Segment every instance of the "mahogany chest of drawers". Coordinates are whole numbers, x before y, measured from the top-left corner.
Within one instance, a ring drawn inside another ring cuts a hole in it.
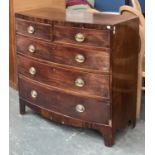
[[[117,129],[124,128],[130,124],[134,127],[136,122],[137,66],[139,47],[139,22],[137,17],[129,17],[121,15],[95,14],[83,13],[85,12],[67,11],[65,14],[53,9],[43,8],[42,9],[32,10],[21,12],[15,14],[16,32],[16,44],[18,72],[18,79],[20,103],[20,113],[25,114],[25,106],[28,106],[46,118],[64,124],[79,127],[96,129],[101,133],[107,146],[112,146],[114,142],[114,137]]]

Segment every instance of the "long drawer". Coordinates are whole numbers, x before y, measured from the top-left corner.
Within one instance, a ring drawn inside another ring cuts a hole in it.
[[[83,69],[87,69],[98,72],[109,72],[110,64],[110,58],[109,54],[110,50],[107,48],[103,49],[105,50],[100,51],[89,49],[79,48],[81,47],[66,46],[61,44],[61,46],[56,44],[50,44],[46,42],[31,38],[27,37],[24,37],[20,35],[17,35],[16,39],[17,47],[17,52],[37,58],[44,59],[55,63],[76,67]]]
[[[60,67],[56,65],[50,63],[44,62],[38,59],[30,59],[30,58],[18,55],[18,72],[30,78],[57,88],[64,89],[65,91],[69,91],[80,94],[84,96],[90,96],[95,97],[108,98],[110,97],[109,88],[109,75],[96,74],[84,72],[77,70],[72,70]]]
[[[87,121],[101,123],[108,124],[110,117],[110,106],[109,101],[103,100],[98,100],[90,98],[84,98],[71,95],[46,87],[43,85],[37,82],[28,79],[20,76],[19,81],[19,88],[20,98],[21,98],[31,103],[43,108],[66,115],[70,117]]]

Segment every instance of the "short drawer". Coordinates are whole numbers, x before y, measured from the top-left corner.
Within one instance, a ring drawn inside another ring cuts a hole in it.
[[[51,25],[47,24],[40,23],[28,21],[19,19],[16,18],[16,32],[17,34],[21,34],[29,36],[38,38],[40,39],[51,40],[52,36],[51,30],[52,31]]]
[[[57,88],[62,89],[71,93],[82,94],[80,95],[87,96],[105,98],[109,98],[110,94],[109,93],[109,75],[96,74],[84,72],[77,70],[73,70],[60,67],[56,65],[51,64],[43,62],[42,63],[39,59],[35,60],[31,59],[21,56],[18,55],[18,72],[32,79],[49,85]]]
[[[17,35],[16,39],[17,47],[17,52],[20,53],[28,55],[34,57],[43,59],[56,63],[80,68],[88,70],[87,69],[100,72],[109,72],[110,64],[110,59],[109,52],[110,50],[106,48],[102,51],[98,51],[94,50],[81,48],[79,47],[77,48],[69,46],[52,44],[48,44],[47,42],[39,41],[41,40],[33,39],[28,37],[24,37],[20,35]]]
[[[45,87],[45,86],[37,82],[22,78],[19,78],[19,92],[20,98],[24,99],[32,104],[34,104],[42,108],[44,108],[70,117],[87,121],[101,123],[107,124],[109,123],[110,115],[110,106],[109,101],[105,100],[98,100],[90,98],[85,98],[72,95],[53,89]]]
[[[59,26],[55,25],[54,28],[54,41],[68,43],[76,44],[80,45],[84,45],[100,47],[109,47],[110,45],[110,31],[106,30],[98,30],[82,28],[68,27]]]

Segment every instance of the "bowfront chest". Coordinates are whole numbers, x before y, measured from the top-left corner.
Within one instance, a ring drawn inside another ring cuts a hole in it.
[[[112,146],[114,142],[114,137],[117,129],[124,128],[130,124],[134,127],[136,122],[136,103],[137,81],[137,70],[139,46],[139,22],[137,17],[129,17],[121,15],[95,14],[73,11],[67,11],[66,14],[53,9],[44,8],[40,9],[15,13],[16,43],[18,74],[19,97],[20,113],[25,114],[25,106],[28,106],[46,118],[67,125],[85,128],[90,128],[98,130],[102,134],[106,146]]]

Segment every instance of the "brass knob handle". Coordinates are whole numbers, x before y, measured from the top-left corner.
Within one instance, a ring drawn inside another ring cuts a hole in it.
[[[36,73],[36,69],[33,67],[32,66],[29,70],[29,72],[31,75],[35,75]]]
[[[32,98],[36,98],[38,94],[37,91],[33,90],[31,92],[31,96]]]
[[[75,36],[75,40],[78,42],[84,42],[85,38],[85,35],[81,33],[77,33]]]
[[[83,105],[79,104],[78,104],[75,109],[76,109],[77,112],[82,113],[85,111],[85,107]]]
[[[81,54],[77,54],[75,57],[75,61],[79,63],[84,63],[85,61],[85,57]]]
[[[27,29],[27,31],[29,34],[33,34],[35,31],[35,30],[33,26],[29,26]]]
[[[75,81],[75,86],[80,87],[84,87],[85,83],[83,79],[79,78],[78,77]]]
[[[35,51],[36,50],[34,45],[29,45],[28,50],[30,53],[34,53]]]

